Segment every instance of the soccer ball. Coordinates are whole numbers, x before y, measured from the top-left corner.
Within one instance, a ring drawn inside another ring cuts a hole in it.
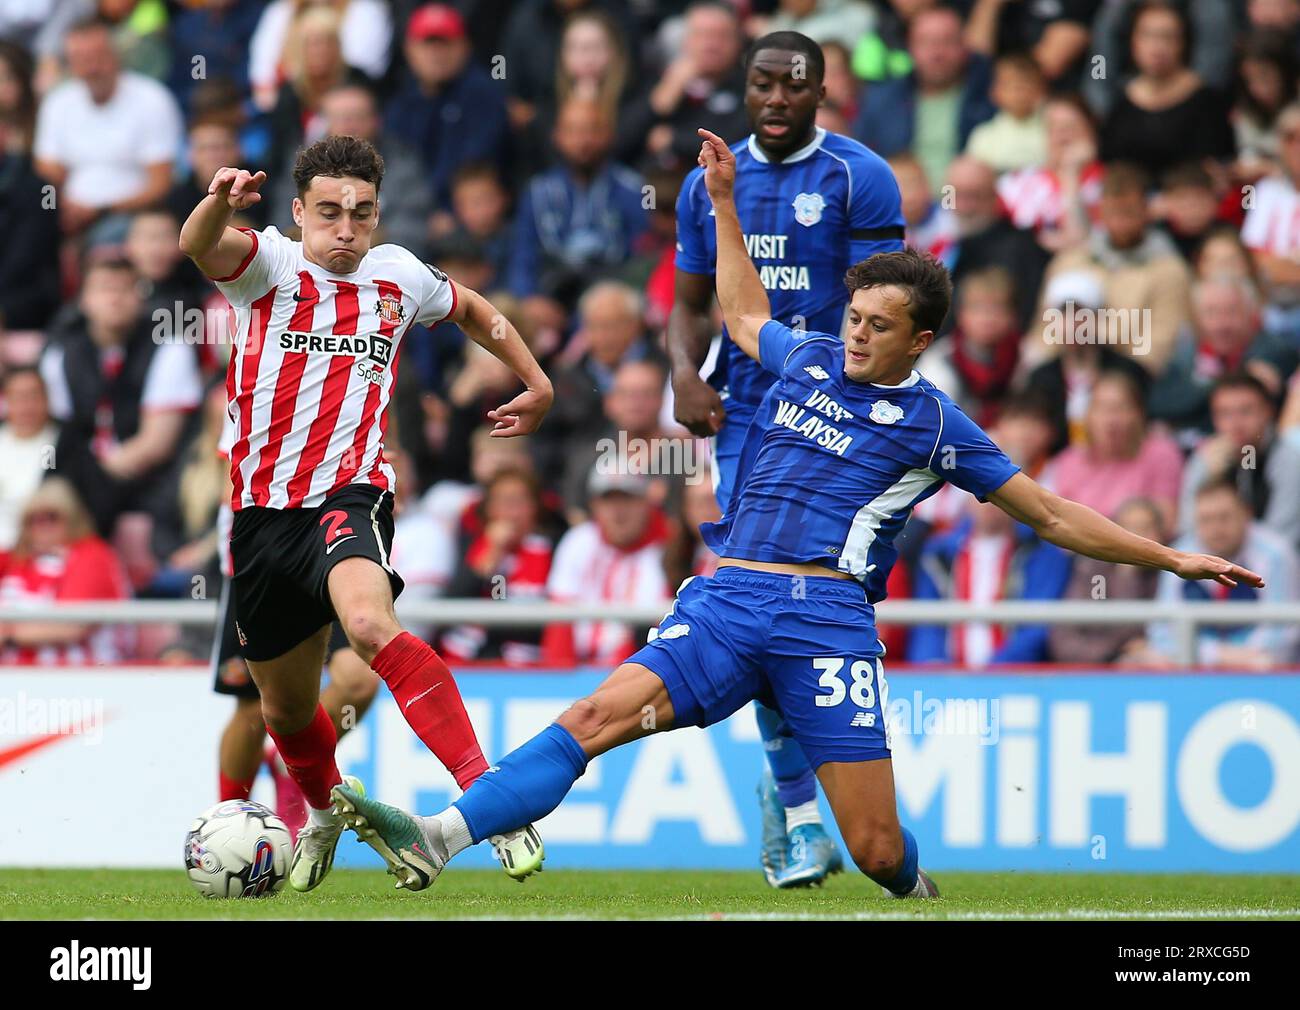
[[[269,896],[280,891],[286,882],[293,846],[290,834],[284,822],[263,804],[245,800],[230,800],[219,803],[199,815],[192,824],[185,838],[184,858],[187,875],[199,892],[209,898],[248,898]]]

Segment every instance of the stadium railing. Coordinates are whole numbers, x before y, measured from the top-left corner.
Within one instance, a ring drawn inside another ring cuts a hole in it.
[[[1300,622],[1300,602],[1270,603],[1235,601],[1169,603],[1152,601],[1003,601],[978,607],[961,601],[895,600],[881,605],[876,611],[881,624],[906,625],[951,624],[972,621],[1009,625],[1032,624],[1106,625],[1168,623],[1174,632],[1181,664],[1190,666],[1196,662],[1196,638],[1202,625],[1235,626]],[[399,601],[395,611],[404,622],[441,626],[472,624],[488,627],[533,627],[584,620],[612,620],[644,625],[656,625],[665,615],[667,603],[649,605],[594,602],[586,603],[461,599]],[[216,602],[197,600],[132,600],[56,604],[0,608],[0,621],[67,622],[93,624],[174,624],[213,627],[217,614]]]

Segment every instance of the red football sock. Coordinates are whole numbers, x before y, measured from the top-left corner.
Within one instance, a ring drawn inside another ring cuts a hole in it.
[[[323,810],[331,806],[330,789],[342,780],[335,761],[336,731],[324,707],[318,704],[314,718],[306,727],[292,734],[279,735],[268,726],[268,730],[290,774],[312,807]]]
[[[386,683],[414,732],[451,772],[462,789],[467,789],[488,767],[475,735],[453,676],[443,661],[429,645],[405,631],[380,650],[371,667]]]
[[[242,780],[234,779],[219,771],[219,801],[236,800],[247,800],[250,795],[255,779]]]

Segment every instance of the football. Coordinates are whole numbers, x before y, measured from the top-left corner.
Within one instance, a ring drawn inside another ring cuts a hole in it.
[[[184,857],[187,876],[200,893],[209,898],[255,898],[273,895],[282,889],[287,879],[293,847],[290,834],[284,822],[263,804],[244,800],[230,800],[219,803],[199,815],[192,824],[185,838]]]

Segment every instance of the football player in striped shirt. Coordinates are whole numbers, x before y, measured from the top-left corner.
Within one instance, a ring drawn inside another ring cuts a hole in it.
[[[291,209],[303,239],[295,242],[271,227],[260,232],[230,227],[231,215],[259,203],[266,173],[222,167],[181,230],[181,248],[224,293],[236,313],[235,345],[227,376],[227,395],[234,434],[230,457],[232,483],[231,593],[240,648],[261,695],[267,730],[310,807],[308,823],[298,835],[289,879],[295,890],[318,887],[331,866],[344,821],[331,809],[330,789],[342,780],[335,761],[336,730],[320,702],[320,677],[332,621],[338,619],[354,651],[384,680],[415,733],[465,788],[488,768],[450,671],[431,647],[399,626],[392,606],[404,583],[389,561],[393,532],[394,471],[383,455],[386,417],[403,339],[412,326],[451,319],[513,370],[526,390],[491,413],[495,437],[513,437],[535,431],[552,400],[552,386],[510,322],[479,294],[458,284],[399,245],[371,245],[381,214],[382,158],[368,141],[335,135],[302,150],[292,171],[298,192]],[[508,873],[519,879],[539,869],[543,855],[540,840],[530,825],[493,843]]]
[[[772,318],[768,295],[746,249],[735,200],[736,157],[721,139],[701,129],[708,193],[715,211],[718,249],[716,289],[731,340],[778,378],[755,415],[738,470],[735,507],[701,531],[721,560],[715,576],[688,580],[652,641],[614,671],[599,688],[476,781],[459,800],[433,817],[415,817],[340,784],[332,792],[346,819],[371,833],[368,839],[407,888],[426,888],[459,850],[553,811],[595,756],[652,732],[718,723],[758,696],[776,701],[825,791],[851,856],[860,870],[894,897],[932,898],[939,891],[919,865],[916,839],[898,820],[891,760],[888,691],[874,628],[874,612],[897,554],[892,542],[914,505],[948,482],[993,503],[1052,543],[1099,559],[1167,570],[1185,578],[1261,585],[1260,576],[1218,557],[1180,552],[1131,533],[1084,506],[1061,498],[1032,481],[945,395],[915,371],[915,361],[931,342],[949,307],[952,283],[942,265],[916,251],[878,254],[852,267],[846,279],[851,295],[847,336],[798,331]]]

